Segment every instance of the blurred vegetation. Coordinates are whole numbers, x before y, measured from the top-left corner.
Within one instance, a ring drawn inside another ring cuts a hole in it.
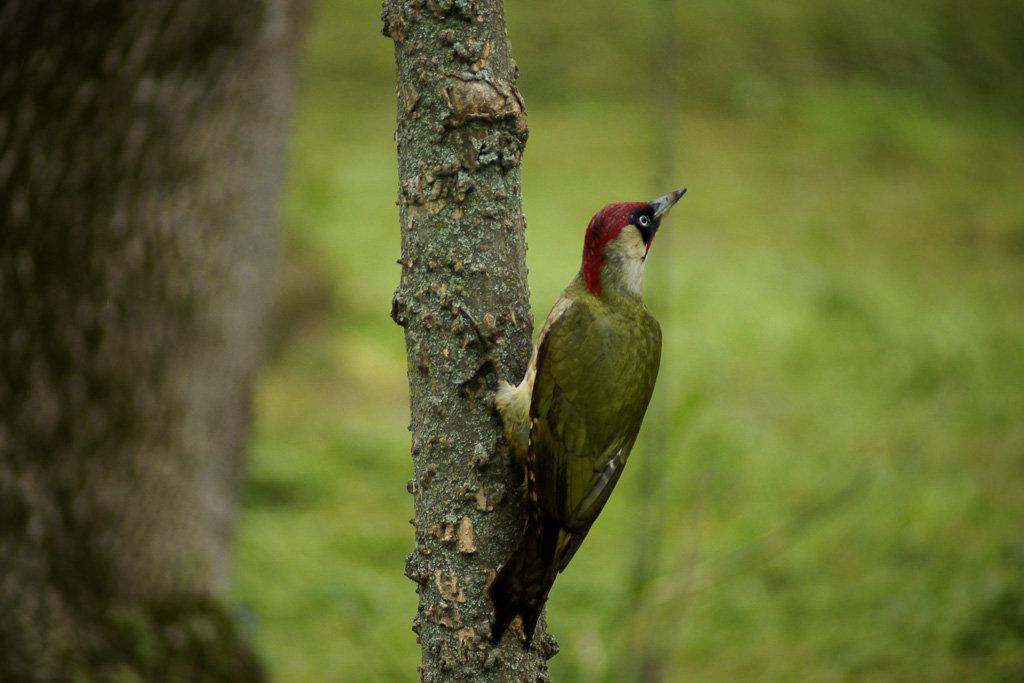
[[[651,184],[653,88],[671,78],[679,89],[674,166],[690,192],[668,221],[648,264],[648,297],[666,332],[662,378],[655,395],[660,451],[639,443],[634,458],[658,457],[656,567],[639,592],[631,586],[637,519],[651,511],[629,470],[582,550],[552,592],[548,620],[563,649],[550,665],[556,681],[632,680],[643,670],[667,680],[1022,680],[1024,673],[1024,9],[1018,1],[984,0],[968,5],[953,0],[684,3],[678,9],[679,66],[670,73],[651,73],[654,4],[525,0],[507,3],[506,13],[532,129],[523,168],[534,313],[539,320],[576,269],[585,223],[605,202],[648,198],[668,190]],[[412,681],[419,659],[411,624],[417,596],[401,571],[412,542],[404,346],[387,312],[399,276],[392,47],[379,33],[378,5],[323,1],[310,28],[284,221],[286,253],[272,357],[258,390],[258,417],[237,553],[236,598],[258,647],[280,681]]]

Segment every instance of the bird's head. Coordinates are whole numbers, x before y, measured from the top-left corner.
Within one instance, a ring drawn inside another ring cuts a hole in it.
[[[600,210],[592,219],[587,229],[584,246],[582,271],[588,288],[594,295],[600,296],[606,291],[622,292],[640,296],[642,289],[643,266],[652,241],[663,217],[687,190],[682,188],[647,202],[622,202],[609,204]]]

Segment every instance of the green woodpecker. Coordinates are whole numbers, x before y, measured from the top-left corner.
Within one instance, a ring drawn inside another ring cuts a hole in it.
[[[605,503],[619,478],[638,433],[658,375],[661,349],[661,328],[642,301],[642,282],[645,259],[662,218],[686,191],[685,187],[648,202],[611,203],[596,214],[587,228],[581,269],[558,298],[541,329],[523,380],[515,387],[501,381],[495,399],[511,454],[525,468],[525,528],[516,549],[497,575],[490,589],[496,612],[490,637],[497,643],[517,615],[521,616],[526,648],[530,645],[536,624],[557,574],[568,565]]]

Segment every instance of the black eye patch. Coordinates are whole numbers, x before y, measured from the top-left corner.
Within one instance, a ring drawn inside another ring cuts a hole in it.
[[[656,232],[658,228],[660,221],[654,217],[654,210],[650,207],[641,207],[636,210],[631,217],[630,223],[634,225],[640,233],[643,240],[644,244],[648,244]]]

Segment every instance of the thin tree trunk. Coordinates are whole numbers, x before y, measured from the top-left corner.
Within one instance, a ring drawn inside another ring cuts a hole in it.
[[[521,213],[519,162],[527,136],[525,111],[515,86],[516,68],[511,58],[501,0],[387,0],[384,4],[384,33],[394,40],[397,67],[399,199],[402,236],[401,281],[394,299],[393,318],[405,328],[410,389],[413,471],[408,487],[415,496],[416,547],[407,560],[406,574],[417,583],[420,601],[414,627],[422,648],[421,678],[426,681],[546,679],[545,659],[555,651],[554,641],[538,633],[535,650],[528,652],[510,638],[499,649],[488,644],[492,608],[487,589],[497,567],[507,558],[522,524],[520,508],[522,473],[509,467],[492,401],[498,378],[519,380],[528,359],[531,329],[525,261],[525,223]]]
[[[0,681],[130,680],[249,681],[262,676],[218,601],[228,583],[230,547],[249,421],[250,387],[261,354],[262,322],[275,243],[276,202],[282,171],[296,38],[290,2],[278,0],[255,4],[236,0],[101,0],[64,3],[9,0],[0,14]]]

